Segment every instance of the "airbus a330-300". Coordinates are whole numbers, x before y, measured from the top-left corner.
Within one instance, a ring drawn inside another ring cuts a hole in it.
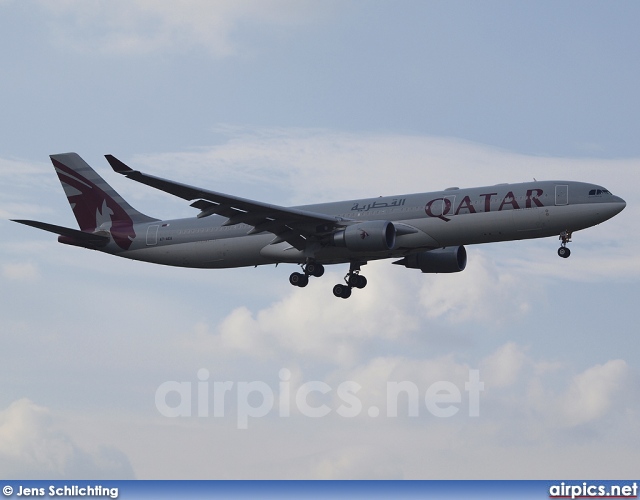
[[[326,265],[348,263],[350,267],[343,282],[332,287],[335,297],[348,298],[354,288],[365,288],[367,281],[360,271],[362,266],[373,260],[395,258],[393,263],[427,273],[450,273],[464,270],[467,262],[465,245],[556,236],[562,241],[558,253],[563,259],[571,255],[568,246],[572,233],[606,221],[623,210],[627,203],[601,186],[573,181],[539,181],[463,189],[451,188],[440,191],[291,207],[277,206],[167,180],[132,169],[112,155],[105,156],[114,171],[136,181],[192,202],[191,206],[200,211],[194,217],[171,220],[160,220],[147,216],[133,208],[76,153],[51,155],[51,160],[79,225],[79,230],[31,220],[14,221],[57,234],[59,242],[95,250],[131,259],[173,266],[200,268],[227,268],[287,263],[300,264],[301,272],[291,273],[289,280],[292,285],[304,288],[312,277],[322,277]]]

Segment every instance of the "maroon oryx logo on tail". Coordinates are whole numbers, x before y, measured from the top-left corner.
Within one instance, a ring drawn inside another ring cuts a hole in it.
[[[114,242],[121,248],[127,251],[136,235],[133,227],[133,221],[124,209],[107,193],[93,182],[55,159],[52,159],[58,175],[81,230],[85,232],[94,232],[98,227],[109,230]]]

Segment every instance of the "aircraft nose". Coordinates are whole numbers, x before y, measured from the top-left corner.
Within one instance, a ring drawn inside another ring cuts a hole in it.
[[[613,196],[613,200],[607,204],[609,205],[611,214],[610,217],[612,217],[616,215],[622,211],[626,206],[626,201],[621,198],[617,196]]]

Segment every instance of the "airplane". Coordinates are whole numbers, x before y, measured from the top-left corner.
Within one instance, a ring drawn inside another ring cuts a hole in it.
[[[395,264],[427,273],[448,273],[464,271],[467,263],[466,245],[557,236],[562,241],[557,255],[566,259],[570,254],[569,243],[574,232],[599,224],[615,216],[625,208],[626,202],[602,186],[574,181],[538,181],[461,189],[453,186],[442,191],[379,197],[292,207],[273,205],[171,181],[135,170],[111,155],[104,155],[114,171],[128,178],[189,201],[200,212],[193,217],[170,220],[152,218],[134,209],[76,153],[50,155],[51,160],[79,225],[79,230],[31,220],[13,221],[57,234],[59,243],[87,248],[131,259],[172,266],[196,268],[228,268],[291,263],[301,265],[301,272],[291,273],[289,280],[293,286],[306,287],[310,277],[322,277],[326,265],[349,263],[349,270],[343,282],[333,286],[333,295],[345,299],[351,296],[352,290],[364,288],[367,282],[360,268],[372,260],[396,258]]]

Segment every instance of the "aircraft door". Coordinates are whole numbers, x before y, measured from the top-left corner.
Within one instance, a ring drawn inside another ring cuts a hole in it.
[[[152,225],[148,227],[146,238],[146,242],[147,246],[152,246],[157,244],[157,237],[159,226],[160,225]]]
[[[555,190],[555,205],[568,205],[568,185],[556,185]]]

